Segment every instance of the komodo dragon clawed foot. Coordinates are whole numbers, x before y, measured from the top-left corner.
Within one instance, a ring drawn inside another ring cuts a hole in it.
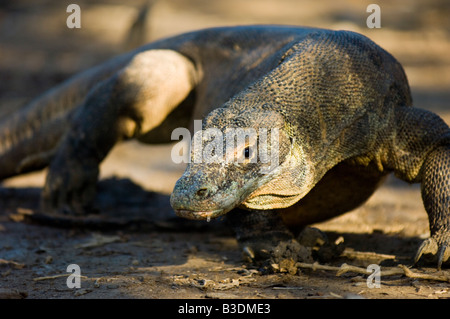
[[[436,234],[436,235],[424,240],[420,246],[414,258],[414,263],[418,263],[422,255],[430,254],[437,258],[437,264],[439,270],[441,268],[442,264],[449,260],[450,254],[450,234],[447,232],[443,234]]]
[[[244,261],[256,265],[270,261],[270,263],[279,263],[285,259],[291,259],[295,262],[311,262],[313,261],[311,248],[303,246],[296,240],[292,238],[283,240],[277,240],[273,238],[252,238],[254,239],[241,242],[240,243],[242,250],[242,256]]]
[[[326,235],[316,228],[306,227],[295,239],[291,232],[285,226],[278,212],[274,211],[247,211],[239,209],[235,209],[227,215],[227,220],[235,231],[245,261],[253,264],[260,265],[269,262],[276,265],[285,259],[289,259],[295,262],[311,262],[316,259],[321,261],[335,257],[341,253],[343,246],[339,246],[330,243]]]
[[[421,184],[421,189],[424,205],[429,217],[431,237],[425,240],[419,248],[414,259],[414,263],[418,262],[422,255],[431,254],[436,257],[438,269],[450,258],[450,223],[449,219],[450,207],[450,182],[449,178],[450,168],[450,148],[446,143],[429,153],[422,167],[421,174],[422,183]]]
[[[92,205],[95,198],[99,168],[97,163],[88,157],[81,159],[75,155],[67,156],[70,152],[63,151],[55,157],[50,166],[45,185],[42,192],[41,205],[41,209],[47,213],[54,213],[76,215],[83,215],[92,211]]]
[[[260,264],[269,260],[273,263],[277,263],[286,258],[296,261],[309,262],[313,260],[311,248],[303,246],[294,238],[292,233],[285,227],[279,215],[276,211],[247,211],[239,209],[235,209],[227,215],[227,220],[235,232],[245,261],[256,264]]]

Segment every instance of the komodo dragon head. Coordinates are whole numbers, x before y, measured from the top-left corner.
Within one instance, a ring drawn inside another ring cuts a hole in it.
[[[177,182],[171,196],[171,204],[178,216],[193,219],[210,219],[223,215],[238,206],[249,209],[270,209],[288,207],[300,199],[310,183],[309,178],[311,168],[299,144],[295,140],[283,115],[273,110],[270,105],[261,103],[255,107],[247,107],[248,102],[238,98],[213,111],[204,119],[201,130],[194,134],[191,150],[191,159],[183,175]]]

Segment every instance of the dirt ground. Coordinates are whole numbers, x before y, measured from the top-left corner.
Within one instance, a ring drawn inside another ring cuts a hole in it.
[[[337,276],[336,268],[314,269],[278,266],[282,272],[267,274],[243,262],[234,236],[222,221],[195,222],[176,219],[168,201],[168,194],[185,167],[171,163],[169,146],[147,146],[129,142],[117,146],[102,165],[97,204],[100,213],[80,220],[47,218],[38,211],[39,195],[45,176],[45,171],[3,181],[0,190],[0,298],[187,298],[230,299],[269,298],[280,299],[303,298],[319,299],[340,298],[404,298],[437,299],[450,297],[450,282],[436,280],[450,277],[449,267],[439,272],[432,266],[423,265],[410,269],[416,274],[429,274],[435,278],[413,278],[402,274],[384,275],[383,270],[400,270],[399,265],[408,265],[420,242],[429,236],[427,216],[422,204],[418,185],[409,185],[391,177],[364,206],[338,218],[314,226],[324,231],[331,240],[343,240],[346,248],[341,256],[320,265],[339,267],[344,263],[364,269],[370,264],[380,265],[382,272],[380,288],[369,288],[366,275],[353,270]],[[419,1],[377,1],[381,8],[381,29],[366,28],[366,7],[371,1],[223,0],[175,0],[155,1],[150,8],[147,24],[140,36],[131,41],[126,35],[143,1],[71,1],[81,6],[82,29],[67,29],[66,24],[66,2],[45,0],[10,0],[0,4],[0,116],[4,117],[44,91],[77,72],[97,64],[138,44],[185,31],[212,26],[263,23],[279,23],[353,30],[367,35],[396,56],[404,66],[411,85],[415,105],[436,112],[450,124],[450,4],[447,0]],[[81,289],[72,289],[67,286],[69,264],[77,264],[81,271]]]

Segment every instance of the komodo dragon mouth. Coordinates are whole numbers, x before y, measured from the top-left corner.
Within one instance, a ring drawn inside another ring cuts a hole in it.
[[[183,209],[176,209],[175,212],[177,216],[189,219],[196,220],[205,220],[210,221],[208,220],[216,218],[224,214],[224,211],[220,209],[221,210],[205,211],[198,211]]]

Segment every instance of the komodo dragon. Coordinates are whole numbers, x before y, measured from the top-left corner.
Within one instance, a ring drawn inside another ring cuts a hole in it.
[[[99,170],[99,164],[118,141],[134,138],[145,143],[165,143],[171,141],[171,132],[177,127],[190,127],[194,119],[203,119],[202,129],[263,128],[278,133],[278,143],[267,141],[267,148],[278,152],[279,164],[268,172],[261,172],[262,160],[250,161],[249,146],[254,140],[246,139],[237,144],[232,152],[244,154],[244,160],[238,163],[212,162],[190,162],[171,195],[171,205],[179,216],[197,219],[214,218],[227,213],[241,244],[254,255],[268,251],[278,242],[292,241],[294,233],[306,225],[328,219],[351,210],[366,201],[387,174],[392,172],[404,181],[421,184],[423,202],[429,217],[431,236],[422,243],[415,257],[416,263],[424,253],[436,256],[438,267],[450,257],[450,227],[450,130],[444,121],[433,113],[413,107],[408,83],[402,67],[392,56],[366,37],[353,32],[282,26],[243,26],[206,29],[156,41],[75,76],[40,97],[15,114],[0,123],[0,179],[50,166],[42,194],[43,210],[82,214],[93,202]]]

